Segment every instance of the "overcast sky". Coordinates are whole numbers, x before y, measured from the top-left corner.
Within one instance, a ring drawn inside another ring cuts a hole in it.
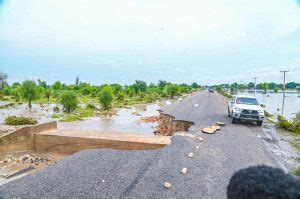
[[[91,0],[28,0],[24,1],[16,0],[0,0],[0,70],[9,74],[9,82],[40,78],[50,82],[60,80],[72,84],[78,74],[81,80],[95,84],[116,82],[124,84],[139,79],[149,82],[156,82],[159,78],[174,82],[191,82],[196,81],[202,84],[209,84],[233,82],[250,82],[252,77],[257,76],[259,82],[268,81],[281,82],[282,78],[281,69],[289,69],[287,80],[300,82],[300,0],[196,0],[192,1],[172,0],[113,0],[109,1]]]

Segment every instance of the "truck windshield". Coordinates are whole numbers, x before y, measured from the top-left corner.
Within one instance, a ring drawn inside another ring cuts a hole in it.
[[[258,101],[254,98],[250,98],[242,97],[241,98],[237,98],[236,101],[237,104],[241,104],[252,105],[259,105]]]

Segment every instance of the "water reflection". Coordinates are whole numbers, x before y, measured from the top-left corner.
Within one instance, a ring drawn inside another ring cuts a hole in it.
[[[261,92],[257,92],[256,95],[259,100],[262,104],[266,105],[266,109],[269,113],[274,114],[281,114],[282,100],[283,96],[282,93],[269,93],[265,94]],[[289,119],[293,118],[297,112],[300,112],[300,97],[298,97],[300,94],[296,92],[287,92],[286,95],[285,103],[284,116]],[[244,92],[240,92],[237,94],[248,95],[253,95],[252,91],[251,93],[247,91],[242,91]]]

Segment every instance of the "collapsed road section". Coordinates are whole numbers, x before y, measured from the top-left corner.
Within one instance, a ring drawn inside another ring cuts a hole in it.
[[[189,121],[180,120],[176,120],[175,117],[167,114],[164,114],[161,110],[160,112],[159,110],[160,114],[158,121],[159,125],[155,127],[155,131],[154,133],[159,135],[170,136],[174,135],[177,132],[184,132],[188,131],[191,126],[195,124],[194,123]]]

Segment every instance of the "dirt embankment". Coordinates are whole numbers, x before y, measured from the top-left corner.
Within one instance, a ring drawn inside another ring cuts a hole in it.
[[[158,116],[143,117],[137,122],[142,123],[158,123],[158,125],[153,129],[155,129],[154,134],[159,135],[167,136],[171,136],[175,134],[177,132],[184,132],[188,131],[191,126],[195,124],[192,122],[180,120],[176,120],[173,116],[165,114],[161,112],[160,111],[160,115]]]

